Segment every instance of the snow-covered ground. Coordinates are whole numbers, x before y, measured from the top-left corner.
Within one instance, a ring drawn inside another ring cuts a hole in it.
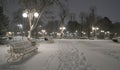
[[[21,61],[17,63],[14,63],[10,64],[6,63],[7,56],[6,58],[7,52],[7,47],[5,46],[1,46],[0,49],[0,70],[120,70],[120,45],[119,43],[115,43],[109,40],[87,40],[63,39],[56,39],[54,43],[48,43],[42,40],[41,41],[37,40],[39,41],[37,45],[39,49],[38,48],[38,53],[25,58]]]

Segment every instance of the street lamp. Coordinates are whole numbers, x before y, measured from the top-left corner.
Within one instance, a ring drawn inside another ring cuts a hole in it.
[[[16,25],[21,29],[23,29],[23,25],[21,24]]]
[[[77,29],[74,33],[74,37],[77,38],[78,37],[78,33]]]
[[[41,31],[44,33],[47,31],[43,30]]]
[[[110,31],[107,31],[108,34],[110,34]]]
[[[102,30],[100,31],[104,33],[106,31]]]
[[[35,12],[34,14],[35,18],[38,18],[39,15],[38,12]]]
[[[39,13],[34,10],[28,10],[26,11],[22,14],[23,18],[28,18],[29,21],[30,30],[28,31],[28,38],[31,39],[31,33],[32,33],[32,31],[34,29],[34,27],[36,25],[36,23],[39,23],[37,21],[35,22],[34,20],[35,20],[34,18],[38,18],[39,17]],[[34,22],[33,22],[34,21]]]
[[[79,31],[76,30],[75,32],[77,33]]]
[[[99,30],[99,28],[97,27],[92,27],[92,30]]]
[[[26,12],[21,15],[25,18],[29,17],[28,16]]]
[[[67,27],[62,26],[61,28],[60,26],[61,34],[62,39],[64,34],[65,33],[63,33],[66,28]]]
[[[42,29],[44,30],[41,30],[43,34],[43,36],[45,36],[46,30]]]
[[[92,27],[92,31],[94,31],[94,38],[98,38],[96,36],[96,31],[100,29],[97,27]]]
[[[64,27],[60,27],[60,30],[65,30],[67,28],[63,26]]]
[[[101,32],[100,35],[101,38],[104,39],[105,39],[106,32],[103,30],[99,31]]]
[[[82,33],[84,36],[86,34],[83,30]]]
[[[38,18],[39,14],[38,12],[33,12],[27,13],[29,12],[25,12],[21,15],[25,18],[30,17],[34,18],[32,17],[35,16],[33,17]]]
[[[17,25],[21,32],[22,36],[22,41],[23,39],[23,25],[21,24],[19,24]]]
[[[110,31],[107,31],[106,33],[108,38],[110,38]]]

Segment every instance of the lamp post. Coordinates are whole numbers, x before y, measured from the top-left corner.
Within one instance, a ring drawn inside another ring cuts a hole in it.
[[[100,29],[97,27],[92,27],[92,30],[94,34],[94,38],[97,38],[96,33],[97,29],[98,30]]]
[[[110,38],[110,31],[105,32],[107,33],[107,36],[109,40]]]
[[[81,33],[85,36],[86,32],[82,31]]]
[[[19,24],[17,25],[21,32],[22,36],[22,41],[23,39],[23,25],[21,24]]]
[[[36,25],[35,19],[39,17],[39,13],[34,10],[28,10],[26,11],[22,14],[23,18],[28,18],[29,22],[29,26],[30,28],[28,32],[28,39],[31,39],[31,35],[32,31],[33,30],[35,25]]]
[[[100,31],[104,33],[106,31],[102,30]]]
[[[78,30],[75,31],[76,35],[77,37],[78,35]]]
[[[41,30],[43,34],[43,38],[45,36],[46,30],[42,29],[44,30]]]
[[[61,38],[63,38],[64,32],[64,30],[67,28],[63,26],[61,28],[60,26],[61,34]]]
[[[102,39],[105,39],[105,31],[103,30],[99,31],[102,32],[100,34],[102,35],[100,35]]]

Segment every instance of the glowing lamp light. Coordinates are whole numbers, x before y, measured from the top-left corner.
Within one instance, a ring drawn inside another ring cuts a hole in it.
[[[22,15],[25,19],[26,18],[28,17],[27,13],[23,13]]]
[[[99,30],[98,26],[96,29]]]
[[[92,30],[95,30],[94,26],[93,28],[92,26]]]
[[[39,16],[38,12],[35,12],[34,15],[35,19],[36,18]]]

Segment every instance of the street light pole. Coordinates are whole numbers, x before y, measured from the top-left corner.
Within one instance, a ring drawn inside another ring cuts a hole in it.
[[[23,39],[23,25],[21,24],[16,25],[18,26],[20,31],[21,31],[22,37],[22,41]]]
[[[98,37],[97,36],[96,31],[100,29],[97,27],[92,27],[92,30],[94,34],[94,39]]]
[[[60,26],[61,34],[61,38],[63,38],[64,32],[64,30],[67,28],[63,26],[61,28]]]
[[[46,30],[42,29],[44,30],[41,30],[43,34],[43,37],[45,37],[45,34]]]
[[[36,23],[34,22],[33,24],[32,22],[34,18],[38,18],[39,17],[39,13],[33,10],[32,11],[28,10],[27,11],[22,14],[22,15],[24,18],[28,18],[29,22],[30,30],[29,28],[28,35],[28,39],[32,40],[31,39],[32,31]]]
[[[105,31],[103,30],[101,30],[101,34],[102,32],[101,37],[103,37],[104,40],[105,38]]]

